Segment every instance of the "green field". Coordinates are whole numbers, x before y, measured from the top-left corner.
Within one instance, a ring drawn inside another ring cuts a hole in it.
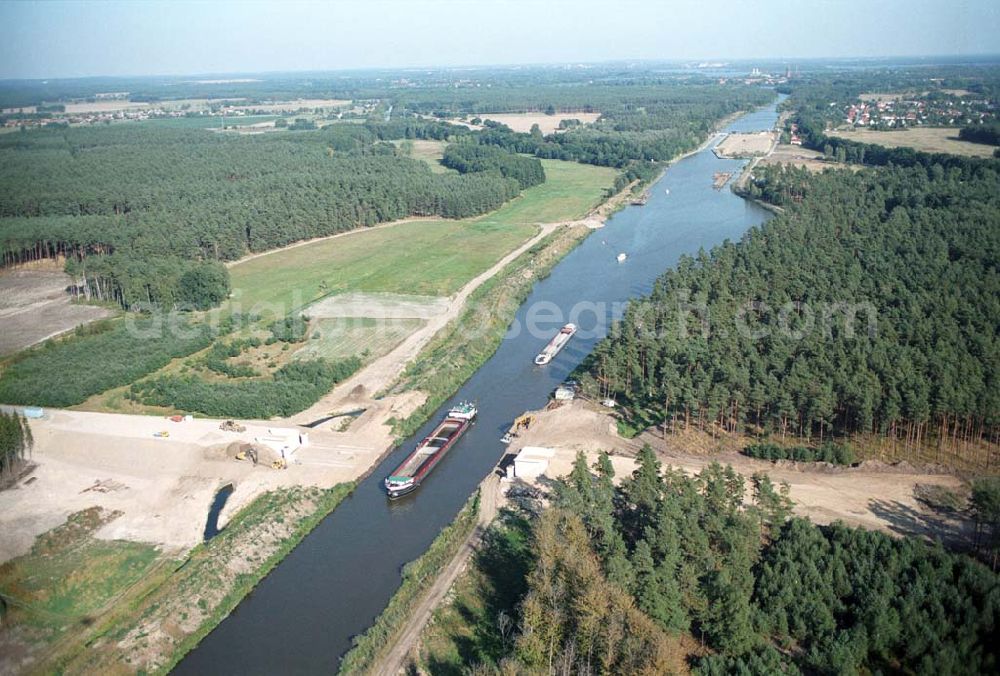
[[[406,223],[391,227],[362,231],[269,254],[234,266],[230,269],[235,296],[228,309],[247,311],[260,304],[270,304],[276,312],[287,312],[329,294],[350,291],[383,292],[428,295],[450,295],[538,231],[535,224],[578,219],[599,202],[614,180],[615,170],[555,160],[543,162],[548,180],[489,215],[461,221],[431,220]]]
[[[39,536],[29,553],[11,560],[0,566],[0,593],[12,601],[12,606],[18,610],[17,623],[28,626],[23,629],[40,640],[50,639],[65,629],[100,613],[118,596],[149,574],[160,554],[154,546],[119,540],[105,540],[91,536],[103,525],[118,515],[96,507],[70,515],[65,523]]]

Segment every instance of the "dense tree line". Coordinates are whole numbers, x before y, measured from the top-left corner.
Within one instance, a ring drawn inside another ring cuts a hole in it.
[[[802,446],[782,446],[772,443],[751,444],[744,448],[742,452],[749,457],[766,460],[789,460],[799,462],[823,462],[841,465],[850,465],[854,463],[855,457],[850,445],[826,442],[817,448]]]
[[[997,333],[1000,317],[1000,179],[986,164],[974,171],[919,166],[858,172],[830,172],[805,178],[808,197],[735,244],[728,242],[709,253],[685,259],[658,280],[650,297],[630,304],[622,323],[594,351],[586,365],[604,395],[616,394],[643,423],[664,422],[670,429],[695,423],[714,429],[825,438],[832,433],[881,432],[911,449],[931,439],[987,464],[1000,428],[1000,351]],[[804,179],[798,172],[788,172],[796,183]]]
[[[67,259],[65,269],[77,282],[71,291],[80,298],[117,302],[125,308],[180,307],[186,309],[207,309],[221,303],[230,294],[230,279],[228,269],[221,262],[184,259],[175,256],[153,257],[137,257],[117,252],[105,255],[84,255]]]
[[[545,173],[539,160],[507,152],[496,146],[480,145],[464,143],[447,145],[441,161],[443,165],[464,174],[476,172],[495,171],[505,178],[516,180],[522,189],[541,184],[545,181]]]
[[[216,382],[204,380],[194,375],[163,375],[132,384],[128,396],[133,400],[149,405],[164,406],[179,410],[201,413],[207,416],[266,419],[277,416],[290,416],[307,408],[332,389],[334,385],[354,373],[362,364],[356,356],[335,362],[320,360],[303,360],[293,361],[277,370],[271,377]]]
[[[665,673],[693,651],[695,638],[709,649],[693,659],[698,672],[708,674],[888,673],[993,673],[998,667],[995,637],[1000,609],[1000,576],[966,555],[946,552],[941,546],[840,525],[821,527],[792,516],[787,486],[775,487],[764,474],[749,479],[713,463],[693,478],[669,467],[664,472],[648,446],[639,453],[637,469],[616,487],[609,457],[602,455],[591,470],[580,454],[569,477],[556,485],[554,504],[533,525],[527,563],[517,549],[489,537],[478,566],[496,576],[518,571],[524,581],[510,583],[520,594],[512,603],[515,637],[502,643],[496,627],[476,627],[467,659],[480,661],[473,673]]]
[[[965,127],[959,131],[959,138],[963,140],[987,145],[1000,146],[1000,124],[985,124],[983,125],[974,125]]]
[[[65,407],[82,403],[90,396],[130,383],[166,365],[174,358],[186,356],[209,346],[216,333],[209,325],[192,325],[183,317],[155,315],[114,321],[106,320],[80,328],[68,339],[48,341],[39,347],[22,352],[5,365],[0,378],[0,403]]]
[[[382,125],[337,124],[316,131],[248,137],[136,125],[11,134],[0,137],[0,248],[3,265],[59,256],[76,261],[69,266],[88,293],[120,302],[125,307],[152,301],[167,305],[184,300],[180,282],[196,262],[230,260],[304,239],[413,215],[461,218],[492,211],[519,193],[518,181],[490,172],[435,174],[423,162],[397,156],[394,147],[383,139],[400,136],[440,134],[440,123]]]
[[[30,425],[26,419],[18,413],[0,411],[0,483],[4,482],[17,474],[25,459],[26,455],[30,454],[34,441]]]

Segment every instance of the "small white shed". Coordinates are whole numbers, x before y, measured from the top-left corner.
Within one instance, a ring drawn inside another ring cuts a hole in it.
[[[528,479],[537,477],[546,472],[549,462],[554,456],[555,452],[553,448],[539,447],[523,447],[514,459],[514,473],[517,478]]]
[[[296,450],[301,446],[308,444],[308,436],[305,434],[300,434],[299,430],[284,428],[268,428],[267,435],[256,437],[255,441],[270,448],[287,460],[292,458]]]

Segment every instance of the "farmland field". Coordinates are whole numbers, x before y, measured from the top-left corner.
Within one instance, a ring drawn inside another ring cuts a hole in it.
[[[936,128],[926,127],[895,131],[877,131],[865,129],[849,131],[836,131],[828,132],[831,136],[859,142],[877,144],[892,148],[899,147],[909,147],[915,150],[932,153],[946,153],[974,157],[992,157],[995,147],[958,140],[958,128]]]
[[[327,239],[253,258],[230,268],[234,298],[228,309],[248,311],[258,304],[272,304],[275,310],[286,312],[333,293],[355,291],[448,296],[537,231],[535,224],[578,219],[599,202],[605,190],[613,184],[615,170],[555,160],[543,162],[547,178],[545,183],[525,191],[523,195],[488,215],[460,221],[438,220],[411,221],[388,228],[358,231],[346,236]]]

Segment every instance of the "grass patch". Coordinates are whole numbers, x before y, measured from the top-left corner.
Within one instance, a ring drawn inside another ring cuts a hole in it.
[[[205,636],[324,518],[355,488],[353,481],[327,489],[295,487],[263,494],[238,513],[214,540],[196,546],[184,561],[178,563],[171,574],[151,581],[141,593],[120,604],[62,651],[44,670],[80,673],[115,673],[123,662],[129,662],[129,672],[167,673]]]
[[[445,173],[453,171],[441,164],[447,141],[412,139],[392,141],[404,156],[423,161],[428,164],[434,173]]]
[[[422,633],[420,651],[423,672],[443,676],[458,676],[468,673],[468,665],[477,664],[495,668],[512,651],[518,605],[527,591],[527,574],[533,562],[530,521],[522,516],[506,510],[486,533],[472,563],[454,584],[450,601],[436,610],[431,621]],[[511,622],[500,621],[504,616]]]
[[[454,521],[443,529],[431,544],[427,551],[417,559],[404,566],[402,583],[374,624],[363,634],[355,638],[351,650],[342,658],[339,673],[344,674],[366,673],[371,670],[379,656],[391,645],[396,635],[410,616],[414,607],[422,597],[427,585],[435,580],[440,571],[455,555],[460,545],[476,525],[479,511],[479,492],[477,491],[458,514]]]
[[[535,224],[579,219],[601,199],[616,175],[614,170],[569,162],[550,160],[543,162],[547,178],[545,183],[526,190],[523,194],[489,215],[460,221],[433,220],[405,223],[389,228],[360,231],[352,235],[320,241],[252,259],[231,268],[232,287],[244,312],[259,304],[270,304],[287,312],[328,295],[350,291],[403,293],[433,296],[450,295],[536,232]]]
[[[16,610],[15,622],[41,629],[50,635],[88,621],[119,594],[141,580],[160,555],[154,546],[129,541],[96,539],[92,533],[122,514],[93,507],[70,515],[65,523],[39,536],[30,552],[0,565],[0,594],[9,599]]]

